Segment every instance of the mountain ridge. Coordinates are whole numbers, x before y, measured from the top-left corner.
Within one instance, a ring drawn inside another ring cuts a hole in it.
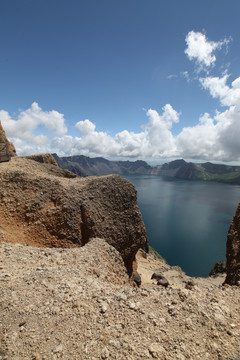
[[[186,180],[213,181],[240,185],[240,166],[236,166],[221,164],[215,164],[210,162],[198,163],[187,162],[183,159],[179,159],[160,165],[151,166],[146,162],[142,160],[130,161],[113,161],[100,157],[92,158],[82,155],[77,155],[66,157],[60,157],[56,154],[52,154],[54,158],[60,167],[71,171],[80,176],[95,176],[112,174],[127,175],[135,174],[142,175],[158,175],[173,178]]]

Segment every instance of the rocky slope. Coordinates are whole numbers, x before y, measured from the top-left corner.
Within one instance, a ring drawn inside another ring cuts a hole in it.
[[[232,222],[228,233],[227,244],[227,250],[226,254],[227,260],[227,274],[225,282],[227,284],[240,286],[240,204],[239,204]]]
[[[145,229],[137,204],[136,190],[129,182],[116,175],[94,178],[79,178],[67,170],[60,170],[50,154],[27,157],[13,157],[11,161],[0,164],[0,332],[0,360],[55,360],[140,359],[183,360],[187,359],[236,360],[240,358],[240,313],[239,308],[240,286],[222,285],[225,274],[204,279],[188,277],[179,267],[170,267],[165,261],[138,249],[146,243]],[[239,208],[229,230],[227,270],[231,284],[239,284]],[[133,286],[131,276],[133,264],[141,278],[141,287]],[[158,282],[151,276],[155,272],[163,281]],[[137,263],[134,257],[137,252]]]
[[[3,243],[0,248],[0,266],[1,270],[0,285],[1,298],[0,303],[1,320],[0,327],[0,360],[51,360],[62,359],[67,360],[128,359],[195,360],[199,359],[220,360],[237,360],[240,356],[240,318],[239,303],[240,287],[221,285],[223,278],[193,279],[188,277],[177,267],[170,267],[163,261],[142,253],[138,253],[138,270],[142,278],[141,288],[135,288],[130,284],[122,259],[118,252],[104,240],[94,239],[81,248],[64,249],[52,248],[40,248],[17,244]],[[167,288],[157,285],[155,280],[151,280],[151,275],[157,269],[170,281]]]
[[[14,156],[17,156],[15,147],[14,147],[13,143],[12,143],[7,139],[6,134],[2,126],[1,121],[0,122],[0,156],[3,149],[3,145],[5,145],[8,147],[6,148],[4,147],[5,151],[6,151],[10,158]]]
[[[159,174],[180,179],[191,180],[210,181],[214,181],[230,183],[235,184],[240,184],[240,166],[232,166],[220,164],[213,164],[209,162],[204,163],[200,164],[196,164],[191,162],[189,163],[183,160],[176,160],[169,163],[162,165],[160,169]]]
[[[60,157],[56,154],[52,154],[58,164],[61,168],[70,170],[80,176],[87,176],[113,174],[121,174],[119,175],[128,174],[149,174],[153,172],[153,168],[144,161],[138,160],[133,162],[129,161],[110,161],[101,157],[93,158],[88,157],[83,155],[79,155],[66,157]]]
[[[66,170],[62,170],[54,164],[54,160],[49,154],[44,156],[20,157],[15,157],[9,162],[0,163],[0,240],[15,241],[31,245],[57,247],[66,247],[81,246],[87,243],[91,237],[103,237],[119,251],[130,275],[132,271],[132,266],[137,250],[146,244],[146,236],[145,229],[140,212],[137,205],[137,192],[131,183],[117,175],[94,178],[80,178]]]

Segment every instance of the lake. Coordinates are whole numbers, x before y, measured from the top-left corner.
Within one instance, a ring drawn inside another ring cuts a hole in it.
[[[215,263],[226,258],[226,243],[228,230],[240,199],[240,186],[213,182],[190,181],[171,179],[167,179],[159,176],[149,175],[130,175],[125,177],[134,184],[138,192],[138,202],[146,228],[149,243],[159,254],[165,258],[170,265],[179,265],[189,276],[199,276],[206,277]]]

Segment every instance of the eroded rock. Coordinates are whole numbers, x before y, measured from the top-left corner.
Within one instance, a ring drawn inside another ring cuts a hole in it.
[[[224,283],[227,284],[240,286],[240,204],[239,204],[232,222],[229,229],[227,240],[227,249],[226,253],[227,261],[227,275]]]
[[[209,274],[209,276],[218,276],[218,275],[226,273],[226,261],[222,260],[222,261],[216,263],[210,271]]]
[[[0,192],[0,217],[2,240],[17,242],[38,246],[61,247],[68,247],[81,246],[87,243],[90,238],[97,237],[104,238],[108,243],[116,248],[120,253],[128,270],[129,276],[132,272],[132,264],[136,253],[146,242],[145,227],[137,203],[137,193],[133,185],[128,181],[117,175],[83,178],[78,177],[71,179],[69,173],[52,164],[50,160],[51,155],[37,158],[14,157],[10,163],[1,163],[0,174],[1,187]],[[41,161],[44,157],[48,159],[47,164]]]
[[[8,161],[12,158],[11,157],[18,155],[16,153],[16,150],[13,144],[7,139],[6,134],[2,126],[1,121],[0,122],[0,162],[4,161]]]

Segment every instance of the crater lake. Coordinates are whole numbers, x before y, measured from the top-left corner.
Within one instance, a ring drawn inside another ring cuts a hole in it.
[[[228,230],[240,200],[240,186],[215,182],[193,181],[170,179],[154,175],[128,175],[124,177],[134,184],[138,192],[138,203],[146,227],[149,244],[172,266],[177,265],[181,267],[188,275],[206,277],[215,263],[226,258],[226,243]]]

